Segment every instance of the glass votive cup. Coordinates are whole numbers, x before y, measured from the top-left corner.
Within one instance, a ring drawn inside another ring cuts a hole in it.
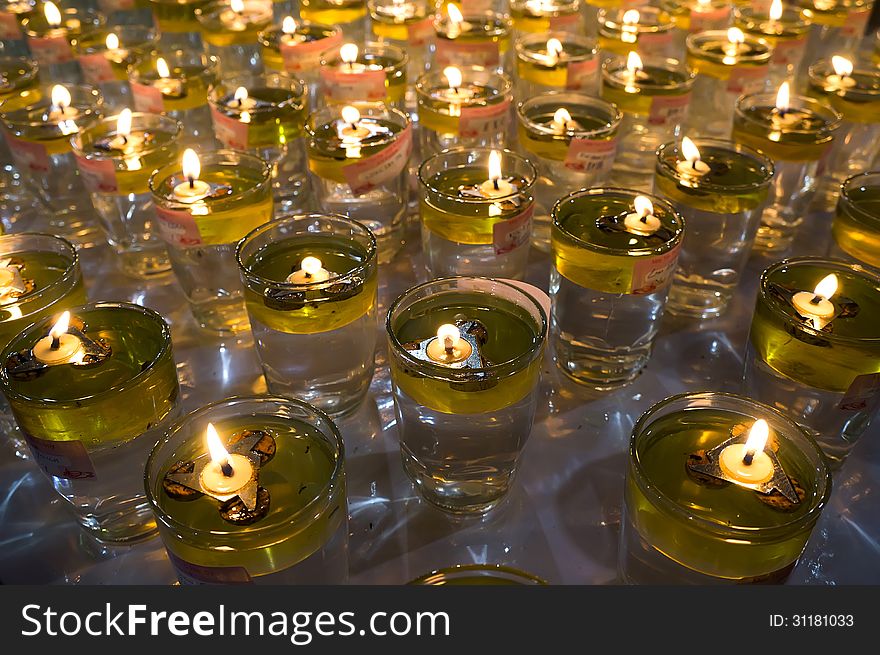
[[[447,77],[440,71],[429,72],[420,77],[416,85],[419,121],[420,151],[424,158],[455,147],[481,147],[485,146],[504,147],[508,139],[508,128],[513,97],[511,80],[508,76],[480,67],[460,67],[462,81],[457,90],[451,87]]]
[[[152,310],[126,303],[101,302],[69,308],[71,327],[62,337],[61,349],[79,346],[79,352],[61,352],[67,357],[49,365],[53,358],[39,359],[39,342],[47,356],[51,348],[45,344],[58,316],[48,316],[27,328],[9,343],[3,352],[0,385],[35,461],[69,505],[84,532],[101,542],[131,542],[150,536],[157,529],[140,484],[144,461],[161,431],[177,414],[180,394],[169,329],[162,317]]]
[[[803,96],[790,96],[787,110],[781,113],[776,107],[777,93],[743,95],[736,103],[732,140],[761,151],[772,159],[775,172],[754,244],[754,250],[774,252],[783,251],[789,248],[807,212],[816,190],[817,171],[820,160],[831,146],[841,119],[840,114],[827,105]]]
[[[321,62],[327,52],[337,49],[343,42],[342,30],[337,26],[322,25],[299,21],[291,23],[292,19],[288,23],[289,32],[285,32],[284,26],[272,26],[259,34],[259,40],[262,49],[261,56],[266,69],[279,72],[285,72],[295,76],[308,86],[313,108],[319,93],[317,81]]]
[[[145,278],[167,272],[170,268],[167,252],[155,223],[155,211],[148,181],[153,170],[167,165],[178,156],[177,140],[182,127],[174,119],[156,114],[131,113],[130,133],[123,140],[118,130],[119,116],[107,117],[73,137],[72,143],[81,180],[88,191],[107,239],[117,256],[117,263],[123,272],[134,277]]]
[[[771,87],[778,87],[783,81],[795,79],[806,50],[807,41],[811,26],[811,14],[796,7],[784,7],[782,15],[777,19],[771,19],[769,15],[770,2],[761,7],[744,6],[734,8],[734,24],[750,36],[766,40],[772,47],[768,76]]]
[[[177,421],[156,444],[147,460],[144,480],[149,504],[155,515],[161,538],[181,584],[344,584],[348,576],[348,520],[343,439],[333,421],[320,410],[298,400],[261,396],[228,398],[200,408]],[[204,492],[203,475],[187,477],[185,472],[211,467],[205,436],[209,425],[213,425],[233,464],[251,468],[254,479],[242,494],[214,496]],[[252,510],[241,496],[256,501]]]
[[[158,36],[154,29],[145,26],[122,24],[90,30],[72,40],[72,47],[78,61],[84,81],[89,85],[99,89],[102,95],[107,111],[115,113],[134,104],[129,84],[128,69],[139,59],[151,51],[156,45]],[[112,46],[114,36],[116,40],[116,47],[110,49],[107,43],[109,38]]]
[[[21,24],[22,20],[35,9],[35,4],[34,0],[5,0],[0,10],[0,50],[7,56],[29,56],[29,52]]]
[[[303,399],[333,416],[345,415],[357,409],[366,395],[373,376],[377,309],[377,246],[374,238],[366,227],[346,217],[326,214],[295,214],[280,217],[248,234],[238,245],[236,255],[255,344],[270,394]]]
[[[461,148],[442,152],[425,160],[419,168],[419,205],[422,245],[427,271],[431,277],[458,275],[487,276],[502,278],[522,279],[525,273],[531,237],[534,208],[534,189],[537,173],[532,163],[524,157],[508,150],[476,149]],[[497,157],[500,168],[497,190],[490,178],[491,161]]]
[[[673,57],[680,54],[675,50],[675,22],[670,14],[656,7],[648,6],[641,6],[636,9],[629,8],[601,9],[598,14],[598,43],[603,58],[614,55],[626,57],[631,50],[644,57]]]
[[[809,67],[808,94],[825,103],[829,104],[842,115],[843,122],[828,153],[824,156],[817,173],[820,178],[819,192],[825,207],[830,209],[835,203],[841,183],[850,176],[869,170],[880,151],[880,69],[873,69],[858,63],[852,74],[841,79],[835,72],[830,61],[821,60]]]
[[[485,11],[476,9],[469,11],[464,7],[464,21],[460,23],[452,21],[446,12],[438,13],[434,22],[435,34],[431,69],[441,71],[448,66],[478,66],[499,71],[512,72],[511,41],[512,22],[508,15],[489,10]]]
[[[811,257],[798,257],[773,264],[762,273],[745,359],[744,390],[753,397],[765,399],[798,423],[817,441],[833,468],[839,468],[880,411],[880,337],[876,328],[880,294],[880,277],[859,265]],[[811,298],[819,298],[821,304],[828,303],[829,315],[822,317],[796,308],[795,294],[805,293],[809,309]],[[813,291],[828,274],[836,275],[837,291],[827,297]]]
[[[130,82],[135,110],[146,113],[162,113],[180,122],[184,130],[183,141],[209,147],[215,145],[210,111],[207,101],[208,90],[218,79],[218,59],[190,48],[185,50],[155,51],[139,60],[130,70]],[[157,67],[161,59],[168,67],[169,77],[162,77]]]
[[[284,73],[268,72],[261,74],[227,77],[210,89],[208,99],[211,109],[215,137],[225,147],[250,153],[268,162],[272,167],[272,184],[275,207],[278,212],[307,209],[312,205],[303,130],[309,102],[307,89],[300,81]],[[247,91],[247,98],[240,101],[234,96],[241,87]]]
[[[537,176],[533,190],[535,201],[532,223],[532,245],[547,253],[550,248],[551,211],[556,201],[571,190],[600,186],[608,180],[617,150],[621,114],[616,106],[603,100],[578,93],[544,93],[519,103],[517,107],[519,146],[536,168]],[[560,108],[569,113],[564,122],[556,120]]]
[[[434,23],[435,2],[428,0],[367,0],[367,6],[369,11],[372,39],[379,43],[388,43],[404,50],[408,56],[407,78],[415,81],[427,66],[429,48],[435,38]]]
[[[556,90],[580,91],[596,97],[599,86],[599,60],[595,40],[576,34],[565,32],[549,32],[537,34],[527,34],[517,39],[515,47],[517,56],[517,89],[518,97],[524,99],[531,97],[538,93]],[[557,39],[562,47],[562,52],[558,53],[554,50],[548,51],[549,39]]]
[[[657,152],[654,189],[657,194],[668,201],[685,220],[687,227],[667,305],[667,311],[701,319],[718,316],[725,311],[735,292],[750,252],[774,173],[773,163],[762,153],[730,141],[707,139],[694,139],[701,157],[695,162],[686,158],[678,144],[673,142],[662,145]]]
[[[766,41],[746,35],[744,43],[737,44],[730,41],[728,30],[713,30],[687,36],[687,62],[697,75],[694,84],[688,123],[688,132],[700,136],[728,138],[731,132],[735,102],[739,96],[762,92],[766,87],[772,49]]]
[[[629,449],[619,553],[619,571],[622,579],[629,584],[758,584],[783,583],[796,564],[831,493],[831,476],[820,450],[803,430],[775,409],[745,397],[723,393],[701,392],[673,396],[651,407],[634,426]],[[719,467],[719,450],[740,447],[757,418],[765,420],[770,430],[768,444],[758,458],[769,463],[775,478],[757,489],[738,482]]]
[[[210,0],[149,0],[153,13],[155,26],[160,34],[163,49],[190,48],[201,51],[203,47],[201,27],[196,16],[196,10],[207,5]]]
[[[597,389],[606,390],[627,384],[637,377],[648,361],[663,313],[668,291],[676,266],[685,226],[683,220],[668,202],[633,190],[610,188],[590,188],[572,193],[559,200],[553,209],[552,242],[553,263],[549,285],[551,301],[550,341],[558,368],[575,382]],[[649,200],[652,206],[643,223],[637,209],[638,197]]]
[[[307,151],[313,191],[317,205],[322,212],[345,215],[367,226],[376,238],[379,248],[379,262],[389,262],[402,246],[402,239],[409,194],[408,162],[412,148],[412,124],[405,113],[380,103],[354,103],[359,115],[355,127],[342,120],[339,106],[327,107],[311,114],[306,121]]]
[[[208,53],[217,57],[222,75],[239,75],[249,73],[260,73],[263,69],[258,34],[270,26],[273,19],[272,0],[243,0],[243,11],[237,12],[232,9],[230,0],[211,0],[196,10],[195,15],[200,25]]]
[[[492,586],[505,585],[546,585],[547,582],[529,573],[508,566],[489,564],[469,564],[465,565],[457,565],[436,570],[413,580],[408,584],[415,585],[440,586]]]
[[[682,56],[686,51],[685,39],[688,35],[704,31],[726,29],[730,23],[731,15],[731,3],[726,0],[659,0],[658,6],[672,17],[676,28],[673,36],[676,56]]]
[[[835,256],[839,256],[880,270],[880,171],[872,171],[855,175],[849,178],[842,184],[832,224],[833,241],[830,252]]]
[[[324,55],[319,72],[321,101],[327,105],[342,105],[360,102],[380,102],[400,110],[405,109],[408,57],[405,51],[393,45],[368,42],[357,47],[357,55],[355,60],[349,64],[341,58],[341,48],[347,46],[350,42],[337,49],[331,50]]]
[[[194,319],[201,328],[223,335],[229,335],[248,328],[243,292],[234,255],[237,241],[255,228],[271,220],[273,213],[271,167],[260,158],[233,150],[219,150],[201,154],[199,180],[208,184],[210,195],[194,200],[179,196],[174,190],[187,184],[179,161],[154,171],[149,182],[158,221],[159,231],[167,246],[172,269],[189,303]]]
[[[5,138],[24,185],[49,211],[42,229],[66,238],[80,247],[90,247],[98,241],[98,228],[91,219],[92,207],[91,199],[80,178],[70,138],[95,124],[101,117],[103,109],[101,96],[97,90],[84,86],[65,86],[71,97],[71,103],[62,110],[52,105],[51,88],[42,87],[27,89],[0,103],[0,118],[6,128]]]
[[[518,34],[539,34],[553,31],[566,32],[574,34],[584,34],[585,26],[581,0],[541,0],[537,2],[526,0],[510,0],[509,7],[514,29]]]
[[[300,0],[299,13],[302,20],[325,25],[331,25],[338,26],[346,39],[359,43],[364,41],[368,17],[366,4],[366,0]]]
[[[645,58],[639,66],[628,67],[626,58],[615,57],[605,60],[602,69],[602,99],[615,104],[622,113],[618,148],[612,177],[626,188],[651,189],[656,148],[677,137],[689,111],[695,72],[680,60],[667,58]]]
[[[424,499],[445,510],[460,513],[486,512],[503,500],[511,485],[532,426],[537,403],[547,321],[543,308],[530,294],[507,282],[483,278],[460,277],[435,280],[412,288],[397,299],[390,308],[386,323],[393,394],[404,469]],[[471,354],[467,360],[449,363],[432,359],[426,344],[436,341],[438,328],[446,324],[454,325],[461,334],[453,345],[451,357],[457,360],[465,348]]]
[[[50,82],[70,84],[82,83],[82,75],[70,42],[85,31],[103,26],[106,22],[105,17],[92,9],[73,7],[60,7],[61,24],[56,26],[49,23],[43,9],[42,3],[21,20],[21,28],[27,38],[28,47],[33,58],[38,62],[44,82]]]
[[[802,60],[803,64],[801,74],[805,73],[805,68],[820,59],[830,59],[831,55],[848,53],[855,54],[866,29],[873,6],[873,0],[795,0],[794,4],[809,12],[811,24],[804,55]]]

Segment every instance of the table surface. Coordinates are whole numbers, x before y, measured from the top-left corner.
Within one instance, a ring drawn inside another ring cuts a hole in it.
[[[469,563],[501,563],[521,568],[556,584],[605,584],[617,582],[616,564],[627,444],[634,422],[648,407],[668,396],[687,391],[739,391],[743,355],[760,270],[779,257],[752,258],[731,309],[721,318],[701,323],[666,316],[649,365],[633,384],[610,393],[587,392],[558,375],[547,356],[539,409],[512,492],[503,504],[482,518],[459,518],[445,514],[420,500],[401,467],[383,332],[379,333],[375,375],[367,399],[355,414],[338,423],[346,442],[350,522],[350,581],[355,584],[400,584],[442,566]],[[85,538],[41,472],[30,462],[15,458],[5,444],[0,450],[0,577],[1,583],[170,584],[177,580],[158,537],[125,548],[100,548]],[[172,275],[148,282],[127,278],[114,270],[114,254],[105,246],[82,252],[90,300],[126,300],[157,309],[171,325],[184,406],[187,411],[227,396],[263,392],[265,387],[250,334],[220,339],[197,329]],[[880,443],[877,424],[862,439],[841,471],[835,475],[833,494],[789,583],[805,584],[880,584]],[[425,277],[415,225],[409,227],[405,250],[380,272],[380,318],[396,295]],[[811,214],[790,251],[795,254],[824,255],[830,228],[829,214]],[[533,249],[526,280],[546,290],[549,276],[549,258]]]

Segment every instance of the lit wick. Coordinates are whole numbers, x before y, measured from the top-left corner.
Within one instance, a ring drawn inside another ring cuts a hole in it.
[[[355,67],[359,52],[359,49],[357,45],[353,43],[346,43],[340,47],[340,58],[343,63],[347,64],[348,72],[352,73],[361,72],[365,68],[362,64]]]
[[[335,276],[324,268],[320,259],[313,256],[305,256],[300,264],[300,270],[294,271],[286,278],[286,283],[297,284],[310,284],[324,282]]]
[[[650,199],[645,196],[639,195],[634,200],[634,205],[635,213],[628,213],[624,219],[624,225],[629,232],[644,236],[648,236],[655,233],[661,226],[660,220],[654,216],[654,211],[653,204]]]
[[[765,419],[759,419],[754,423],[744,444],[740,443],[731,444],[722,451],[719,460],[719,464],[723,472],[735,481],[746,484],[760,484],[774,478],[774,463],[764,450],[769,438],[769,426]]]
[[[555,134],[565,134],[568,129],[569,124],[572,122],[572,118],[568,110],[564,107],[560,107],[555,111],[551,124],[551,126]]]
[[[831,62],[835,73],[826,77],[827,86],[825,90],[832,91],[844,91],[849,88],[856,86],[856,80],[851,77],[853,70],[853,63],[845,57],[835,55],[831,57]]]
[[[783,6],[781,0],[772,0],[772,2],[769,11],[769,19],[774,23],[780,20],[783,14]]]
[[[471,344],[466,340],[461,338],[461,333],[458,327],[452,324],[444,324],[438,327],[436,338],[429,342],[426,349],[427,356],[434,362],[449,364],[460,362],[467,360],[473,351]]]
[[[76,335],[68,333],[70,318],[70,311],[64,311],[51,329],[48,336],[40,339],[34,347],[32,352],[35,359],[44,365],[56,365],[81,362],[85,353],[82,341]]]
[[[796,293],[792,298],[792,303],[796,311],[805,318],[812,319],[815,329],[822,329],[827,322],[834,317],[836,310],[830,299],[837,291],[839,284],[837,276],[832,273],[823,278],[816,286],[812,293],[804,291]]]
[[[185,203],[192,203],[202,199],[209,195],[211,191],[210,185],[206,182],[198,179],[200,172],[200,162],[198,157],[193,149],[187,148],[183,154],[182,163],[182,172],[187,181],[176,185],[173,190],[175,199]]]
[[[44,15],[50,27],[56,28],[61,26],[62,18],[60,11],[55,3],[48,1],[44,3]]]
[[[208,423],[206,431],[207,446],[210,454],[211,462],[206,465],[199,476],[199,480],[203,489],[214,496],[229,496],[236,495],[252,482],[254,478],[254,466],[248,458],[236,453],[230,454],[223,445],[216,430],[212,424]]]
[[[686,136],[682,138],[681,151],[685,161],[681,161],[677,163],[676,167],[679,172],[686,176],[703,176],[710,172],[710,168],[706,163],[701,160],[701,155],[699,149],[689,137]]]

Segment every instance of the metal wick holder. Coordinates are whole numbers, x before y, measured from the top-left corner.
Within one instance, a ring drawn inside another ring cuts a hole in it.
[[[480,189],[480,184],[474,185],[464,185],[459,187],[458,191],[460,195],[468,198],[473,198],[494,203],[501,211],[511,211],[520,208],[523,203],[523,198],[518,195],[510,195],[502,198],[496,199],[483,195]],[[505,181],[511,184],[513,194],[518,194],[519,189],[518,186],[510,181],[514,178],[501,178]]]
[[[82,359],[77,362],[70,362],[63,364],[81,368],[88,368],[97,366],[101,364],[112,355],[112,348],[102,339],[93,340],[85,335],[86,325],[77,317],[72,317],[67,333],[75,336],[80,339],[84,353]],[[6,370],[10,378],[21,381],[32,380],[44,374],[51,366],[36,359],[32,349],[18,352],[10,356],[5,364]]]
[[[434,365],[457,370],[474,370],[476,379],[460,382],[450,382],[450,388],[457,391],[471,392],[487,390],[497,385],[499,381],[486,372],[476,372],[490,365],[483,356],[481,349],[488,339],[488,333],[485,327],[481,322],[474,320],[458,320],[454,323],[460,332],[460,338],[466,341],[471,347],[471,352],[467,359],[458,362],[446,363],[437,362],[428,355],[427,350],[429,344],[439,338],[435,336],[420,341],[403,344],[403,348],[407,350],[414,358]]]
[[[316,288],[302,289],[290,284],[283,286],[272,286],[265,288],[263,296],[263,304],[270,309],[281,311],[295,311],[301,309],[310,302],[322,303],[343,301],[357,296],[362,290],[365,280],[359,276],[353,276],[345,281],[336,281],[332,278]],[[315,295],[313,299],[308,298]]]

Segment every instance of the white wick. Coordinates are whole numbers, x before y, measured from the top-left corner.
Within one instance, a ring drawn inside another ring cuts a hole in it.
[[[635,213],[630,213],[625,216],[624,225],[629,232],[643,236],[647,236],[655,233],[661,226],[660,220],[654,216],[654,211],[653,204],[650,199],[645,196],[639,195],[634,200],[634,205]]]

